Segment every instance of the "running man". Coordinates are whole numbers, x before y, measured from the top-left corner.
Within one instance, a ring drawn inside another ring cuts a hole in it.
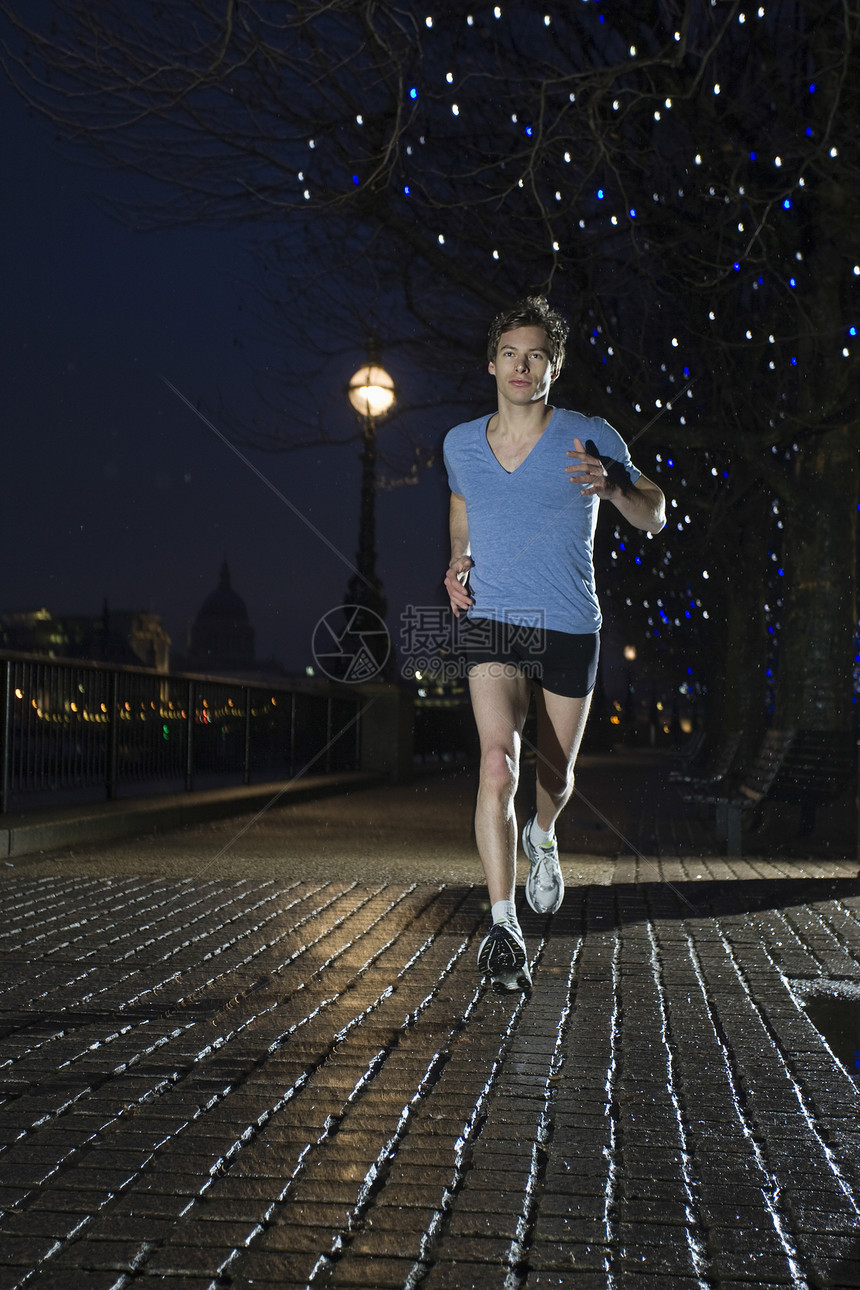
[[[514,802],[518,781],[522,733],[533,689],[537,708],[536,809],[522,831],[522,845],[530,866],[524,894],[535,913],[554,914],[562,903],[564,892],[554,825],[573,790],[575,762],[586,724],[597,669],[601,615],[595,588],[593,545],[599,502],[608,501],[636,528],[656,533],[665,526],[665,502],[661,490],[633,467],[625,442],[605,420],[548,405],[548,395],[562,368],[568,325],[543,297],[528,297],[495,318],[488,336],[489,373],[496,381],[497,412],[454,427],[446,436],[443,452],[451,490],[450,517],[451,558],[444,582],[455,616],[465,615],[463,639],[473,711],[480,741],[480,772],[474,829],[492,906],[492,927],[479,948],[478,967],[502,991],[529,990],[531,982],[527,953],[515,906],[517,829]]]

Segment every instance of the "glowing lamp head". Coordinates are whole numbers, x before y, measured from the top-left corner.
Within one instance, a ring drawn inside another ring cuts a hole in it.
[[[357,371],[351,380],[347,391],[350,402],[358,414],[363,418],[374,419],[380,418],[390,411],[395,401],[396,395],[393,379],[384,369],[377,365],[365,365]]]

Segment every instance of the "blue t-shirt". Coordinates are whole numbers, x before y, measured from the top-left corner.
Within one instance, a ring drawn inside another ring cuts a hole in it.
[[[581,496],[579,479],[564,472],[574,462],[565,455],[577,436],[584,445],[591,439],[601,457],[621,463],[633,484],[639,478],[622,437],[603,419],[556,408],[547,427],[526,458],[510,473],[499,464],[487,440],[488,415],[450,429],[444,441],[444,458],[451,490],[465,498],[473,566],[468,581],[475,603],[469,611],[469,618],[486,618],[578,634],[598,632],[602,620],[594,579],[593,544],[599,503],[596,495]]]

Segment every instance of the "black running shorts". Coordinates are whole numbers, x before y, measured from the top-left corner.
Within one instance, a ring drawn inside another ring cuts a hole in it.
[[[512,664],[525,676],[552,693],[567,697],[583,697],[591,692],[596,682],[600,640],[599,632],[584,634],[572,634],[539,627],[500,622],[492,619],[471,618],[460,621],[459,643],[469,668],[478,663]]]

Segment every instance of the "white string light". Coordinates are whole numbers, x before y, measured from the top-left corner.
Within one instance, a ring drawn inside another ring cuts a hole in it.
[[[739,274],[737,280],[745,294],[743,299],[748,300],[749,293],[762,291],[763,297],[771,283],[777,282],[781,290],[797,290],[798,296],[806,284],[802,278],[769,276],[763,261],[760,267],[752,257],[760,253],[759,234],[765,200],[772,201],[776,210],[790,212],[801,199],[800,192],[806,185],[804,176],[799,174],[793,191],[790,186],[778,195],[768,194],[766,200],[758,180],[738,185],[735,176],[745,168],[732,162],[732,179],[723,176],[723,161],[716,149],[709,149],[707,160],[700,151],[694,153],[689,163],[689,180],[672,192],[652,192],[652,201],[659,209],[664,206],[666,217],[670,217],[673,204],[711,201],[711,209],[716,209],[724,235],[730,239],[732,225],[737,231],[736,247],[729,252],[736,258],[725,264],[723,282],[733,274]],[[634,189],[620,202],[607,172],[594,171],[588,195],[576,186],[571,192],[567,172],[557,170],[555,178],[559,186],[546,192],[541,200],[552,201],[568,212],[568,223],[562,227],[572,233],[566,243],[561,229],[561,236],[550,235],[544,243],[545,251],[559,257],[558,265],[563,271],[566,263],[561,247],[565,247],[565,254],[575,257],[588,247],[583,235],[577,238],[574,228],[582,235],[589,231],[596,237],[605,236],[608,226],[616,230],[622,225],[627,226],[645,252],[650,250],[647,240],[650,208],[643,207],[644,195]],[[667,112],[681,113],[686,124],[688,120],[686,101],[664,94],[664,98],[650,101],[640,96],[631,95],[629,99],[618,96],[610,100],[612,113],[620,114],[623,105],[625,109],[625,119],[635,120],[637,111],[641,122],[641,108],[643,104],[648,108],[655,140],[659,140],[659,132],[671,129]],[[689,369],[684,366],[684,378],[678,374],[683,363],[681,338],[673,336],[666,341],[674,352],[670,364],[660,363],[658,378],[664,385],[663,398],[654,398],[651,390],[643,401],[647,410],[653,405],[661,414],[673,412],[673,401],[665,398],[665,392],[669,384],[673,386],[672,397],[676,402],[682,393],[693,400],[693,391],[689,387],[678,389],[689,376]],[[748,345],[760,344],[764,339],[763,327],[757,342],[755,328],[741,324],[738,330],[738,309],[729,303],[731,297],[715,294],[715,299],[722,299],[728,308],[714,306],[708,310],[708,320],[713,329],[710,334],[731,343],[732,333],[736,339],[740,331]],[[472,103],[461,90],[462,101],[446,104],[428,94],[419,100],[419,109],[423,107],[425,112],[446,110],[466,123]],[[787,342],[777,339],[772,332],[767,334],[767,342],[773,356],[767,360],[769,371],[784,371],[786,365],[799,366],[799,356],[783,352],[781,346]],[[518,193],[528,192],[527,202],[542,193],[542,178],[539,170],[532,171],[530,160],[527,174],[521,161],[522,173],[514,176]],[[682,622],[694,611],[707,619],[708,613],[702,602],[688,596],[683,615],[661,608],[661,628]],[[596,327],[589,340],[604,364],[614,360],[617,354],[617,346],[607,342],[612,338],[611,333],[604,336],[601,327]],[[798,155],[802,156],[804,165],[810,165],[806,152],[798,153],[789,142],[782,142],[782,152],[772,157],[771,164],[775,170],[787,169],[790,174]],[[536,144],[540,142],[537,127],[524,113],[520,103],[520,113],[508,111],[511,126],[518,127],[514,133],[522,138],[523,133]],[[500,21],[503,15],[502,5],[497,5],[477,17],[471,13],[465,15],[467,28],[486,34],[491,12],[494,19]],[[426,27],[438,29],[441,37],[453,14],[446,10],[445,17],[429,15],[425,18]],[[718,81],[710,85],[712,95],[732,98],[733,87],[728,80],[725,85]],[[690,514],[684,514],[683,518],[675,517],[675,529],[678,534],[685,534],[693,527]],[[708,464],[709,476],[716,484],[730,477],[730,471]],[[485,245],[481,254],[490,256],[495,263],[500,261],[505,247]],[[853,351],[843,330],[836,348],[847,359]],[[563,158],[564,165],[570,167],[574,160],[571,150],[554,153],[555,166]],[[613,561],[632,555],[635,543],[628,546],[620,545],[620,552],[613,552]],[[751,9],[749,14],[742,10],[737,15],[739,25],[749,25],[755,11]],[[584,21],[603,19],[603,14],[594,6],[583,12],[589,15]],[[713,182],[703,189],[701,170],[707,164]],[[719,210],[728,205],[725,215],[731,218],[733,203],[738,213],[728,226],[725,217],[720,219]],[[456,67],[444,74],[446,85],[453,85],[457,75]],[[834,160],[839,156],[838,146],[828,140],[829,157]],[[749,153],[750,172],[756,174],[757,153]],[[544,29],[553,26],[552,16],[546,12],[542,17]],[[404,147],[401,156],[413,158],[414,150],[411,143]],[[789,252],[800,264],[803,260],[803,253],[792,248]],[[658,469],[672,473],[672,463],[660,463],[658,457]],[[628,56],[632,59],[638,57],[637,45],[628,46]],[[675,425],[686,426],[686,417],[675,414]],[[767,154],[759,162],[759,175],[767,168]],[[860,275],[860,265],[853,265],[851,271],[855,279]],[[636,413],[642,415],[644,405],[640,402],[633,405]],[[681,31],[674,31],[674,41],[679,44],[683,39]],[[519,144],[515,142],[511,156],[520,157]],[[440,246],[446,245],[446,235],[439,233],[437,237]],[[575,92],[567,91],[570,104],[577,102]],[[777,396],[780,402],[785,403],[787,393],[783,390]],[[765,16],[764,5],[757,10],[759,20]],[[635,548],[644,551],[644,541],[652,538],[650,534]],[[812,127],[805,130],[806,138],[814,138]],[[663,563],[668,566],[672,551],[667,551]],[[401,190],[407,197],[412,190],[405,184]],[[778,412],[776,425],[787,415],[783,412]],[[355,121],[360,126],[364,124],[364,118],[359,114]],[[300,184],[306,179],[301,171],[297,177]],[[757,304],[757,317],[761,316],[758,310],[766,306],[763,300],[761,305]],[[719,286],[719,264],[714,283]],[[553,221],[562,218],[560,212],[553,214]],[[502,155],[501,162],[503,170],[508,159]],[[670,506],[677,509],[677,499],[672,499]],[[542,163],[545,159],[544,153],[536,153]],[[310,199],[310,189],[305,188],[305,198]],[[754,32],[744,32],[744,39],[748,39]],[[784,445],[778,445],[779,454],[784,453]],[[412,93],[413,100],[418,99],[418,90]],[[612,386],[605,385],[606,390],[611,396]],[[708,580],[708,572],[703,570],[702,578]],[[578,241],[579,247],[572,247],[569,243]],[[462,12],[455,20],[462,23]],[[574,138],[576,132],[572,130],[568,137]],[[353,182],[358,185],[358,178],[353,175]],[[670,369],[673,364],[678,368],[677,372]],[[786,136],[780,133],[779,138],[783,141]],[[315,146],[311,139],[309,147]],[[849,330],[851,336],[857,331]]]

